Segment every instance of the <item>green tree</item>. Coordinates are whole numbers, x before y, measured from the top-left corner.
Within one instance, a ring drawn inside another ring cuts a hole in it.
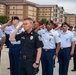
[[[44,24],[48,21],[47,20],[46,18],[42,18],[40,21],[40,23]]]
[[[2,15],[0,17],[0,23],[4,24],[5,23],[10,19],[6,16]]]

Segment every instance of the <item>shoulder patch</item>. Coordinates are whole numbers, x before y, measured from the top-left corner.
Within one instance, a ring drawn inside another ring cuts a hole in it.
[[[39,35],[38,37],[39,41],[41,41],[41,37]]]

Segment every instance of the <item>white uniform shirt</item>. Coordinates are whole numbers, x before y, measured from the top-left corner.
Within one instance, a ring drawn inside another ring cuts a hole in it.
[[[59,34],[61,41],[61,48],[64,48],[71,47],[71,43],[75,41],[75,36],[74,38],[73,32],[72,32],[68,30],[64,33],[63,31]]]
[[[44,44],[43,49],[55,49],[56,47],[56,43],[59,43],[60,41],[59,34],[54,30],[53,29],[48,32],[46,28],[45,30],[41,30],[37,33],[41,36],[41,39],[43,43]]]

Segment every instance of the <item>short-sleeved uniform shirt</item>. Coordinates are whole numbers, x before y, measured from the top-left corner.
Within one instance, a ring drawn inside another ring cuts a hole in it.
[[[13,26],[15,25],[10,25],[12,26],[7,26],[5,29],[5,33],[9,34],[9,36],[17,29]],[[20,41],[13,41],[15,42],[10,42],[13,44],[20,44]],[[19,31],[17,34],[19,34],[25,30],[23,28],[20,30]],[[20,22],[19,21],[18,26],[22,24],[22,22]]]
[[[5,37],[5,32],[4,34],[3,30],[0,29],[0,44],[2,40],[2,37]]]
[[[73,31],[73,32],[75,39],[75,45],[76,43],[76,31]]]
[[[32,56],[36,55],[37,49],[43,46],[41,39],[40,41],[40,37],[36,32],[35,33],[33,29],[31,32],[31,33],[28,34],[27,32],[23,32],[20,34],[16,35],[15,39],[17,40],[15,41],[21,40],[21,55]]]
[[[45,30],[42,30],[38,31],[38,33],[41,37],[41,39],[43,43],[44,44],[43,49],[55,49],[56,47],[56,43],[59,43],[60,41],[59,35],[58,32],[53,29],[52,28],[49,32],[46,28]]]
[[[61,48],[64,48],[71,47],[72,42],[76,41],[75,40],[75,38],[73,32],[72,32],[68,30],[64,33],[63,31],[59,34],[61,41]]]

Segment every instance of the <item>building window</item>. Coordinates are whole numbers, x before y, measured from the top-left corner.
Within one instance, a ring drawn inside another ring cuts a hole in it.
[[[55,17],[57,17],[57,14],[54,14]]]
[[[63,11],[60,11],[61,14],[63,14]]]
[[[9,12],[8,13],[9,15]]]
[[[8,8],[9,10],[9,7]]]
[[[54,12],[57,12],[57,9],[54,9]]]
[[[57,18],[55,18],[55,23],[57,20]]]
[[[63,15],[59,16],[62,18],[63,18]]]
[[[43,13],[42,15],[44,15]]]
[[[62,22],[62,19],[59,21]]]
[[[15,7],[12,8],[15,9]]]
[[[12,13],[15,14],[15,12]]]

